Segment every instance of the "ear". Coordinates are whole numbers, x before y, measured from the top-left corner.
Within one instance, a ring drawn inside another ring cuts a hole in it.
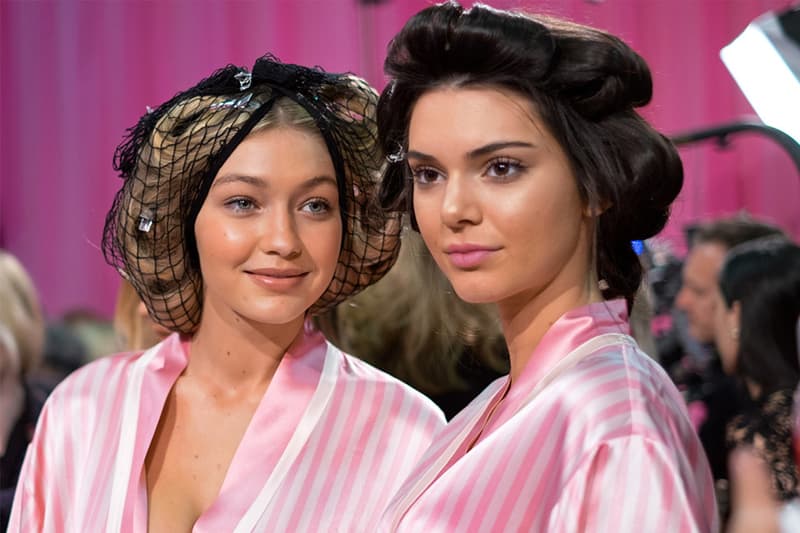
[[[589,218],[595,218],[600,216],[606,211],[613,205],[610,201],[603,200],[598,204],[592,205],[592,203],[588,202],[584,205],[583,212],[583,216]]]

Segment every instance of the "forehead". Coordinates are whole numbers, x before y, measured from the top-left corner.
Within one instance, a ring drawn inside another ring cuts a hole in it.
[[[715,285],[723,262],[727,251],[721,244],[715,243],[699,243],[693,246],[687,258],[684,270],[684,277],[694,283],[704,285]]]
[[[534,142],[541,140],[549,135],[530,98],[513,91],[498,87],[471,86],[467,87],[440,87],[422,94],[414,105],[409,126],[409,148],[424,148],[420,144],[438,144],[445,136],[449,145],[456,142],[469,146],[477,146],[503,138],[525,139]]]
[[[278,126],[258,130],[251,133],[235,148],[218,173],[219,176],[230,170],[236,169],[238,171],[256,173],[265,169],[280,168],[296,169],[299,173],[314,172],[333,173],[333,164],[325,142],[321,135],[307,129],[283,126]]]

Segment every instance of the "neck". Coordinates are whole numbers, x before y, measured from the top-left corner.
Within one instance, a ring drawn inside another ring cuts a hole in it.
[[[497,304],[510,358],[510,377],[512,382],[520,376],[544,336],[553,324],[566,312],[572,309],[603,300],[596,281],[591,280],[582,286],[574,286],[564,290],[558,291],[552,286],[533,297],[523,294]]]
[[[291,344],[303,334],[304,316],[299,317],[291,323],[278,325],[266,325],[251,321],[230,311],[220,312],[212,306],[205,305],[203,311],[201,322],[191,342],[190,359],[183,375],[201,380],[232,392],[237,391],[263,391],[271,380]]]

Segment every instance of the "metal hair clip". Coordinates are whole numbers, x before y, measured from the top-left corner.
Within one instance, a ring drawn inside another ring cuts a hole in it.
[[[148,105],[146,107],[146,114],[152,114],[154,111],[154,109]]]
[[[250,88],[252,81],[252,74],[243,68],[242,70],[233,77],[240,83],[240,91],[246,90]]]
[[[252,93],[249,93],[244,96],[240,98],[236,99],[232,99],[224,101],[211,104],[209,107],[211,109],[230,107],[238,109],[242,109],[248,106],[253,95]]]
[[[138,223],[138,230],[142,232],[149,233],[152,227],[153,223],[153,212],[148,208],[144,208],[141,212],[139,216]]]
[[[397,149],[392,153],[386,154],[386,160],[390,163],[394,164],[399,163],[405,160],[406,153],[402,146],[397,142]]]

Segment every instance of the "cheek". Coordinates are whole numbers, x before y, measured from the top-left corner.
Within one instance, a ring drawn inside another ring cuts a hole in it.
[[[341,220],[336,219],[324,224],[310,224],[304,227],[302,236],[303,246],[315,259],[320,268],[325,269],[335,269],[341,248],[342,232]]]
[[[437,194],[432,191],[427,191],[422,194],[415,192],[413,198],[413,208],[416,221],[423,239],[430,247],[430,243],[435,241],[435,236],[441,219],[439,210],[441,204]]]
[[[235,225],[220,223],[207,223],[203,222],[195,225],[196,232],[195,236],[201,261],[204,256],[229,256],[252,241],[256,231],[253,227],[243,224]]]
[[[718,312],[718,307],[717,302],[715,297],[706,295],[707,296],[703,296],[704,300],[703,304],[707,311],[707,316],[715,316]]]

